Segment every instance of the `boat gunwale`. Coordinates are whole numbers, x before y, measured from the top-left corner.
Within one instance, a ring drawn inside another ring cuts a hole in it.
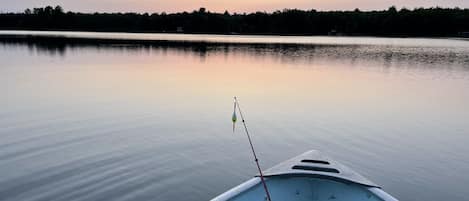
[[[291,177],[305,177],[322,179],[335,181],[338,182],[348,184],[355,184],[360,185],[366,187],[372,187],[381,189],[381,187],[377,185],[373,185],[364,183],[356,182],[358,181],[351,180],[341,177],[339,177],[332,175],[321,173],[308,172],[302,173],[294,172],[296,173],[286,173],[274,174],[264,175],[265,178],[280,177],[286,177],[284,178]],[[255,177],[259,177],[257,174]]]

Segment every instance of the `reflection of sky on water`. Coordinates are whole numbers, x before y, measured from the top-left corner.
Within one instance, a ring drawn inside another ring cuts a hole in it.
[[[66,56],[67,52],[71,52],[83,49],[89,49],[122,52],[130,54],[149,54],[152,52],[159,52],[172,51],[178,53],[198,55],[202,61],[208,56],[222,54],[226,55],[230,54],[234,54],[260,58],[268,57],[281,62],[292,63],[300,63],[325,62],[335,61],[354,65],[355,62],[364,63],[373,63],[387,67],[394,67],[405,66],[413,68],[425,67],[444,68],[457,66],[467,69],[469,65],[469,48],[463,47],[421,47],[405,46],[383,45],[306,45],[284,44],[232,44],[202,43],[174,43],[168,44],[164,42],[153,44],[138,43],[134,44],[121,44],[80,43],[57,40],[45,41],[46,42],[36,41],[14,41],[4,40],[0,42],[5,46],[10,46],[23,45],[27,46],[31,54],[42,54],[52,56]]]
[[[239,97],[261,158],[261,165],[265,168],[309,149],[320,149],[381,185],[389,192],[402,200],[465,200],[467,177],[462,177],[469,169],[468,147],[469,91],[468,50],[461,47],[420,47],[387,45],[269,45],[186,43],[145,45],[141,44],[52,43],[3,41],[0,45],[0,90],[2,94],[0,116],[0,197],[6,200],[114,200],[206,200],[248,178],[256,172],[244,136],[240,133],[232,134],[230,120],[233,94]]]

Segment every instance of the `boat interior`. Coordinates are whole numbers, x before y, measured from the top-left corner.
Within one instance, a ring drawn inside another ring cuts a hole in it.
[[[266,182],[272,201],[351,201],[383,201],[369,190],[370,187],[354,183],[347,183],[329,179],[309,177],[285,176],[278,176],[266,178]],[[261,182],[258,182],[247,190],[242,192],[234,197],[229,200],[231,201],[265,201],[267,200],[265,192]]]

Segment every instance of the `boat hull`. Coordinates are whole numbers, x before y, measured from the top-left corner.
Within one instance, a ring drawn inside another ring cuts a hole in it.
[[[393,197],[385,192],[377,185],[371,181],[347,167],[315,150],[311,150],[279,164],[265,171],[264,176],[272,201],[324,201],[328,200],[341,201],[398,201]],[[265,192],[260,178],[257,176],[249,180],[216,197],[211,201],[260,201],[267,200]]]
[[[357,184],[340,182],[326,179],[302,177],[277,177],[275,178],[266,178],[266,180],[271,196],[272,201],[320,201],[324,200],[345,201],[396,201],[398,200],[377,187],[369,187]],[[260,178],[255,177],[212,199],[212,201],[253,201],[257,200],[262,201],[266,200],[264,190],[263,191]]]

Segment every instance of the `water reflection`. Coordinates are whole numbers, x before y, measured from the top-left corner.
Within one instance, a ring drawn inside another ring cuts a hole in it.
[[[47,37],[43,38],[0,38],[0,44],[6,48],[10,46],[27,46],[31,54],[66,57],[68,52],[73,51],[77,51],[89,49],[99,51],[111,51],[132,54],[151,54],[155,52],[163,52],[171,51],[177,53],[198,56],[202,62],[208,55],[218,55],[222,54],[226,56],[230,54],[265,59],[274,60],[287,63],[308,63],[338,61],[355,65],[355,63],[366,63],[370,65],[377,65],[387,67],[395,67],[404,66],[414,68],[422,67],[429,68],[438,68],[461,67],[467,70],[469,67],[469,48],[461,47],[436,47],[381,45],[345,45],[303,44],[280,44],[216,43],[181,41],[148,41],[81,39],[70,39],[58,37],[51,38]]]
[[[469,126],[469,91],[468,50],[462,45],[388,45],[387,39],[379,39],[379,45],[327,44],[246,44],[190,42],[175,42],[67,40],[59,37],[40,40],[18,39],[0,40],[0,88],[2,92],[0,120],[0,200],[88,201],[117,200],[178,200],[182,201],[207,200],[249,178],[256,173],[244,136],[231,131],[232,95],[240,96],[264,169],[309,149],[319,149],[364,175],[401,200],[444,200],[465,201],[469,177],[460,177],[469,171]]]

